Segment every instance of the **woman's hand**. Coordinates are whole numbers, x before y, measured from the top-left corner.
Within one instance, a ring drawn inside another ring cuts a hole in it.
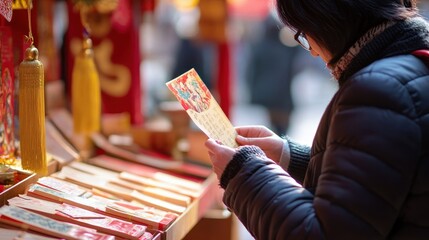
[[[257,146],[263,150],[267,156],[269,158],[274,161],[278,163],[282,154],[284,144],[284,140],[277,135],[266,127],[264,126],[245,126],[243,127],[237,127],[236,130],[238,134],[236,140],[239,145],[253,145]]]
[[[208,150],[209,155],[212,162],[213,169],[219,180],[220,180],[222,174],[226,166],[232,159],[236,151],[235,149],[225,146],[213,139],[208,139],[205,144]]]

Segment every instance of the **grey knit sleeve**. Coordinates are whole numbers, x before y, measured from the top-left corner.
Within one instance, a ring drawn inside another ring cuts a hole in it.
[[[238,148],[236,153],[234,154],[233,158],[227,165],[224,171],[221,176],[220,181],[220,187],[224,188],[225,189],[229,182],[238,172],[241,168],[244,163],[253,157],[257,156],[262,157],[266,157],[266,156],[262,150],[258,147],[254,146],[243,146]]]
[[[290,159],[287,170],[290,175],[298,182],[302,184],[304,180],[308,164],[310,160],[310,153],[311,149],[309,146],[300,144],[295,142],[290,138],[286,137],[290,150]]]

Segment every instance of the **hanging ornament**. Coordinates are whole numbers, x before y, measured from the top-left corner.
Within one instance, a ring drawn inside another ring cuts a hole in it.
[[[26,38],[30,45],[25,52],[25,57],[19,66],[19,120],[20,126],[19,130],[20,140],[20,147],[22,168],[28,170],[35,172],[42,176],[47,174],[46,142],[45,121],[44,85],[44,70],[43,65],[38,59],[38,50],[34,45],[34,39],[32,34],[31,21],[31,11],[28,7],[28,16],[29,34]],[[31,0],[28,0],[28,5],[31,6]]]
[[[88,36],[84,36],[82,50],[76,57],[72,75],[72,110],[74,122],[74,132],[81,134],[90,134],[94,132],[98,132],[100,129],[100,120],[101,102],[99,76],[93,58],[92,41]]]
[[[87,6],[81,6],[80,12],[81,14],[81,19],[84,29],[82,44],[82,48],[80,52],[76,57],[72,74],[72,108],[74,132],[78,135],[82,137],[82,144],[81,149],[84,151],[81,153],[86,155],[82,158],[87,158],[91,153],[93,146],[90,138],[91,134],[95,133],[100,131],[101,121],[101,101],[100,82],[98,72],[94,60],[94,55],[92,41],[90,37],[90,28],[87,20],[87,16],[91,8]]]

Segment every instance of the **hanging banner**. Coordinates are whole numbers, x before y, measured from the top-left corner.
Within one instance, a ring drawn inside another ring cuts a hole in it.
[[[12,38],[12,33],[10,27],[2,26],[0,28],[0,43],[1,47],[0,54],[1,67],[0,90],[0,163],[7,164],[11,164],[10,160],[14,159],[15,148],[14,127],[14,72]]]
[[[143,120],[141,105],[140,64],[140,55],[138,33],[138,28],[135,19],[135,14],[133,4],[137,1],[127,0],[119,0],[116,8],[109,12],[101,12],[94,8],[89,13],[86,17],[90,30],[90,35],[93,42],[94,58],[99,74],[102,99],[102,112],[106,114],[111,113],[128,113],[130,116],[131,124],[141,124]],[[69,90],[68,94],[70,97],[71,81],[71,77],[75,56],[81,49],[82,35],[83,29],[79,12],[75,9],[72,0],[68,0],[69,29],[66,34],[67,58],[67,85]]]

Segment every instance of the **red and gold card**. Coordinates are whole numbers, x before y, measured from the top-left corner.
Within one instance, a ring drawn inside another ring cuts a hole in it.
[[[27,190],[27,195],[33,197],[59,203],[65,203],[98,213],[102,214],[106,214],[123,219],[133,221],[131,222],[140,223],[156,229],[163,230],[168,226],[176,219],[178,215],[150,207],[142,206],[122,201],[100,201],[95,198],[86,199],[81,197],[75,196],[36,184],[32,184]],[[121,207],[124,208],[117,209]]]
[[[99,233],[93,229],[88,228],[79,226],[74,224],[63,222],[56,220],[50,218],[18,207],[6,205],[0,208],[0,222],[46,234],[51,236],[63,238],[67,239],[78,240],[84,239],[89,240],[114,240],[115,236]]]
[[[139,206],[135,204],[120,201],[116,201],[108,205],[106,209],[106,212],[119,216],[125,217],[130,220],[140,222],[154,227],[159,230],[166,230],[174,221],[178,216],[177,214],[167,212],[143,205]]]
[[[230,147],[238,147],[235,138],[237,134],[233,126],[217,102],[194,69],[192,69],[176,78],[166,83],[167,86],[181,104],[196,125],[209,137],[220,141],[224,144]]]
[[[107,216],[97,213],[64,203],[56,203],[28,196],[22,195],[8,200],[9,205],[24,208],[55,219],[95,229],[100,232],[128,239],[133,239],[138,240],[145,232],[147,227],[145,226],[136,224],[116,218]]]

